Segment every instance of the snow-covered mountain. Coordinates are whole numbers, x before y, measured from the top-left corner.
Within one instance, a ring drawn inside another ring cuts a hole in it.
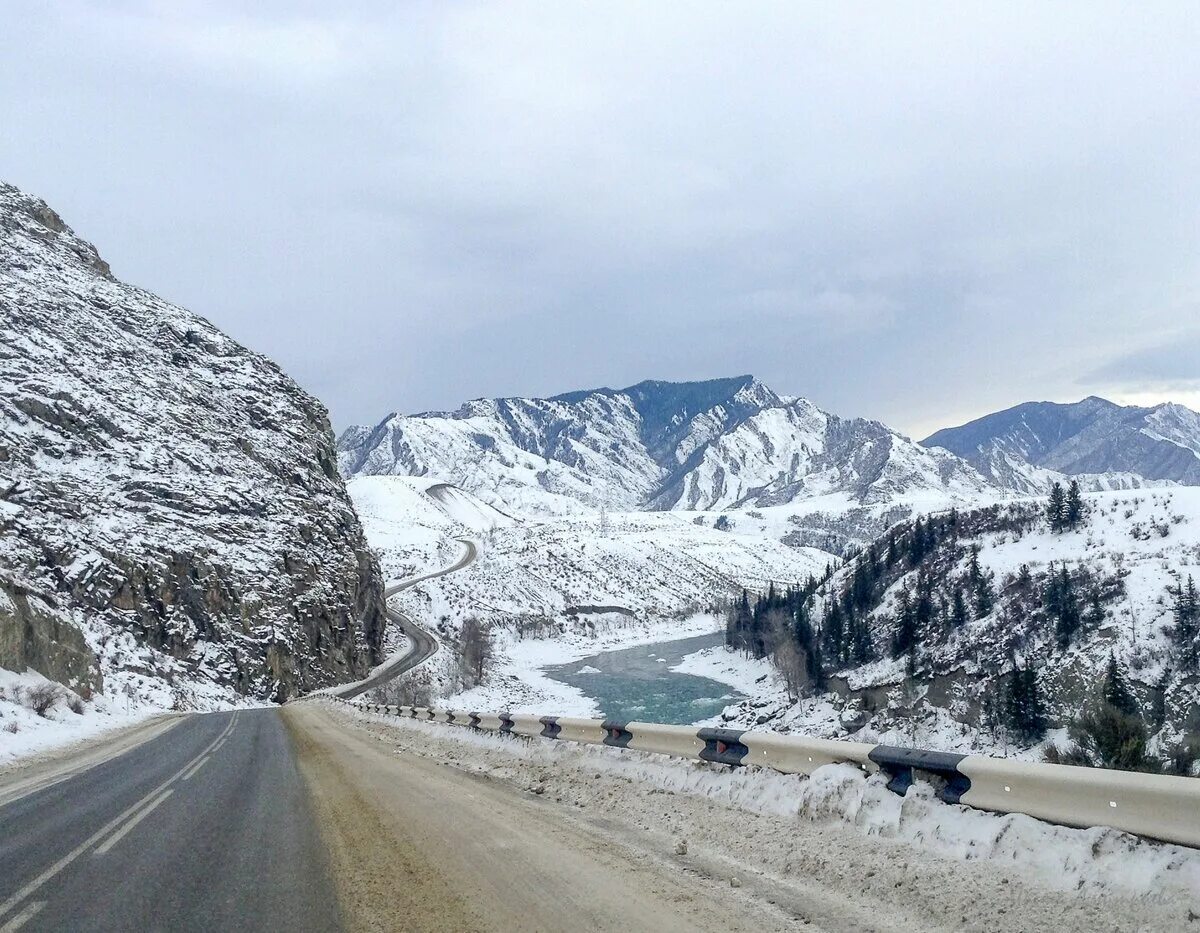
[[[1182,643],[1176,615],[1180,588],[1200,579],[1200,488],[1174,487],[1085,494],[1082,518],[1075,530],[1053,530],[1045,517],[1045,500],[1017,501],[898,525],[842,566],[809,603],[811,623],[827,677],[827,688],[795,704],[780,687],[766,688],[727,718],[744,725],[760,720],[809,733],[964,751],[1015,751],[1037,758],[1042,736],[1021,735],[1010,720],[1009,696],[1017,669],[1033,673],[1051,741],[1063,742],[1066,728],[1092,700],[1114,662],[1127,681],[1152,754],[1163,755],[1200,731],[1200,678]],[[1193,625],[1191,656],[1200,651]]]
[[[501,508],[528,514],[585,514],[604,506],[622,510],[709,510],[758,509],[838,496],[847,508],[885,504],[914,493],[934,492],[947,503],[997,495],[997,490],[964,461],[944,451],[926,448],[874,421],[841,418],[823,411],[806,399],[783,397],[750,376],[690,383],[644,382],[621,390],[605,389],[575,392],[546,399],[505,398],[470,401],[456,411],[389,416],[374,428],[350,427],[339,440],[339,464],[345,476],[380,474],[434,476],[450,481]]]
[[[1200,485],[1200,414],[1178,404],[1166,403],[1151,407],[1121,406],[1094,396],[1075,403],[1030,402],[934,433],[922,442],[926,447],[947,449],[970,463],[992,482],[1020,492],[1036,494],[1044,491],[1048,482],[1065,475],[1077,477],[1085,488],[1100,490],[1167,484]]]
[[[270,361],[243,348],[203,319],[114,278],[94,248],[74,234],[45,203],[0,183],[0,668],[36,670],[81,691],[170,703],[173,690],[212,701],[242,695],[282,698],[300,690],[361,675],[378,661],[384,621],[381,575],[338,474],[326,410]]]

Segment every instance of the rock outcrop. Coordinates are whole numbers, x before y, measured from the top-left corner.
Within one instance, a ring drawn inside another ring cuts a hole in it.
[[[231,689],[243,695],[281,699],[310,688],[359,677],[379,661],[384,615],[381,575],[338,474],[327,412],[271,361],[244,348],[202,318],[116,279],[98,253],[41,201],[0,183],[0,565],[6,597],[0,601],[0,644],[34,644],[52,623],[77,631],[99,663],[88,682],[97,689],[101,679]],[[83,677],[75,662],[55,661],[36,651],[12,649],[0,663],[28,664],[57,679]]]

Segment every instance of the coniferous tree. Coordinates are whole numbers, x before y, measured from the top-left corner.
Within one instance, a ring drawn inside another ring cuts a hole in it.
[[[919,516],[912,527],[909,539],[909,550],[908,557],[910,566],[915,567],[922,561],[925,555],[925,546],[926,542],[924,522]]]
[[[1200,603],[1193,577],[1189,576],[1186,584],[1180,584],[1176,590],[1173,610],[1174,624],[1173,638],[1181,672],[1187,674],[1195,673],[1200,665],[1200,644],[1197,639],[1200,632]]]
[[[1066,513],[1066,497],[1061,483],[1055,482],[1052,486],[1046,513],[1051,532],[1060,532],[1064,524]]]
[[[1132,691],[1122,673],[1114,655],[1110,651],[1110,656],[1106,670],[1102,691],[1103,700],[1124,715],[1137,715],[1139,711],[1137,702]]]
[[[1084,620],[1088,628],[1093,629],[1099,628],[1106,619],[1106,613],[1103,606],[1100,601],[1099,589],[1093,591],[1087,612]]]
[[[1084,508],[1078,481],[1073,479],[1070,484],[1067,492],[1062,514],[1062,523],[1072,531],[1078,527],[1084,517]]]
[[[748,650],[749,640],[752,623],[752,613],[747,590],[743,589],[741,598],[734,610],[733,619],[733,636],[732,647],[742,650]]]
[[[1025,592],[1032,588],[1033,580],[1031,572],[1028,564],[1022,563],[1018,571],[1016,582],[1018,588]]]
[[[994,594],[991,573],[981,571],[978,575],[974,590],[976,617],[982,618],[990,614],[994,607]]]
[[[951,603],[950,618],[950,623],[953,628],[958,629],[962,628],[968,620],[968,610],[961,586],[955,586]]]
[[[909,591],[905,589],[900,592],[896,623],[896,631],[893,641],[893,657],[898,658],[907,654],[911,654],[916,644],[917,637],[915,612]]]
[[[834,664],[838,664],[842,655],[844,636],[843,621],[841,609],[837,600],[832,600],[827,608],[822,628],[822,654],[825,659]]]
[[[978,558],[980,549],[978,545],[972,545],[968,563],[968,581],[972,588],[976,586],[982,574]]]
[[[1005,697],[1005,719],[1010,729],[1017,738],[1024,742],[1037,742],[1045,735],[1047,725],[1044,707],[1041,700],[1035,672],[1030,668],[1022,669],[1015,667]]]
[[[1056,618],[1056,635],[1059,647],[1066,650],[1080,626],[1080,609],[1070,573],[1064,564],[1056,577],[1053,573],[1047,589],[1047,604]]]
[[[1162,728],[1166,720],[1166,697],[1170,682],[1170,668],[1165,668],[1156,683],[1152,696],[1150,723],[1152,731],[1157,731]]]

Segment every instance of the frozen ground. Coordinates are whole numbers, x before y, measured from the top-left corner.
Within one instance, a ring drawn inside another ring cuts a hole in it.
[[[608,748],[515,737],[349,711],[343,706],[340,715],[395,745],[398,754],[427,757],[532,792],[586,818],[590,813],[629,827],[647,846],[665,853],[686,849],[675,861],[680,869],[712,875],[728,892],[731,879],[768,897],[798,896],[814,926],[833,929],[1108,930],[1181,930],[1200,912],[1200,851],[1149,842],[1109,829],[1078,830],[1054,826],[1025,816],[993,814],[939,802],[928,785],[916,784],[903,799],[886,790],[883,779],[841,764],[822,768],[810,778],[746,768],[736,769]]]

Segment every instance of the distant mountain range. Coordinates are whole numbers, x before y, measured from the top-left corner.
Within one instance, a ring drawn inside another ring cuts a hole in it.
[[[338,442],[340,468],[345,476],[364,474],[429,475],[446,479],[497,505],[532,514],[562,514],[599,509],[721,511],[791,506],[793,510],[882,510],[901,503],[926,508],[1043,493],[1052,482],[1076,475],[1089,491],[1177,484],[1200,485],[1200,415],[1176,404],[1135,409],[1092,397],[1076,404],[1031,403],[935,433],[920,444],[876,421],[832,415],[803,398],[781,396],[750,375],[698,382],[647,381],[626,388],[577,391],[548,398],[478,399],[450,412],[390,415],[374,427],[356,426],[344,432]]]
[[[1200,414],[1178,404],[1166,403],[1151,407],[1121,406],[1094,396],[1075,403],[1030,402],[971,421],[962,426],[940,430],[921,442],[927,446],[944,448],[966,460],[993,483],[1021,492],[1034,493],[1045,488],[1046,471],[1088,478],[1093,486],[1106,477],[1200,485]]]
[[[879,423],[830,415],[805,399],[780,396],[750,375],[701,382],[675,383],[648,381],[620,390],[604,388],[539,399],[514,398],[474,400],[455,411],[389,416],[374,427],[350,427],[339,439],[339,462],[344,475],[369,474],[432,475],[444,478],[488,500],[530,513],[555,514],[606,507],[624,510],[708,510],[757,509],[837,496],[843,507],[885,504],[912,494],[935,493],[942,498],[970,500],[993,491],[993,485],[964,460],[944,450],[924,447]]]

